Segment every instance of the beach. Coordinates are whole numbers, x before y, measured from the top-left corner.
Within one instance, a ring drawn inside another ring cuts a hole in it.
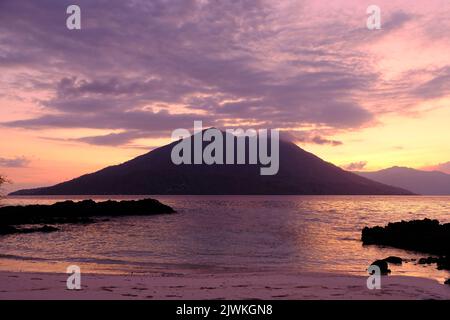
[[[300,273],[280,274],[264,272],[257,272],[245,274],[227,273],[193,273],[189,274],[159,273],[115,275],[81,274],[81,290],[68,290],[66,284],[69,274],[59,273],[44,273],[0,272],[0,299],[5,300],[13,299],[42,300],[78,300],[89,299],[112,300],[123,299],[154,300],[203,300],[207,299],[248,300],[272,300],[276,299],[287,300],[312,300],[316,299],[331,300],[349,299],[354,300],[394,300],[398,299],[407,300],[417,300],[430,299],[439,300],[450,299],[450,286],[441,284],[434,280],[416,277],[396,276],[383,276],[381,282],[381,289],[368,290],[366,284],[367,278],[362,276],[352,276],[329,273]]]
[[[450,1],[381,0],[371,4],[361,1],[244,0],[236,1],[183,0],[80,1],[75,4],[64,1],[0,0],[0,300],[145,300],[145,316],[161,313],[147,305],[157,305],[164,315],[195,315],[184,311],[184,301],[194,300],[195,304],[226,305],[222,300],[258,300],[263,305],[289,304],[294,308],[277,308],[275,315],[282,318],[281,311],[298,316],[309,314],[299,305],[310,305],[316,317],[322,311],[337,312],[326,304],[346,308],[344,315],[383,317],[393,313],[370,303],[361,314],[343,300],[450,300],[450,57],[449,19]],[[412,307],[397,303],[403,317],[418,307],[428,314],[435,309],[413,302]],[[58,316],[89,311],[68,306],[63,314],[43,306],[41,314]],[[249,312],[245,309],[238,315],[271,316],[273,312]],[[137,308],[126,308],[114,302],[128,319]],[[182,313],[166,308],[164,300],[183,308]],[[317,305],[313,300],[341,300]],[[27,309],[37,315],[42,305]],[[28,308],[13,307],[14,314]]]
[[[450,288],[442,283],[450,277],[448,270],[438,270],[435,264],[419,264],[418,260],[429,255],[385,246],[363,245],[360,234],[364,226],[384,225],[389,222],[429,217],[448,223],[449,197],[374,197],[338,196],[334,197],[300,196],[158,196],[158,200],[176,209],[177,213],[165,215],[114,217],[89,224],[72,224],[56,225],[59,231],[47,233],[13,234],[4,236],[0,244],[0,299],[282,299],[450,299]],[[391,256],[401,257],[404,261],[401,265],[389,264],[392,274],[382,278],[382,290],[367,290],[367,266],[375,261]],[[82,274],[82,291],[69,291],[66,287],[66,268],[71,265],[80,266]],[[5,198],[10,205],[51,204],[66,199],[65,197],[29,198]],[[115,200],[133,200],[141,197],[116,197]],[[89,196],[97,202],[106,198]]]

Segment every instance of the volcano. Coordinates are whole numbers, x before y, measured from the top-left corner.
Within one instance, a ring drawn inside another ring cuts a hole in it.
[[[279,140],[279,169],[276,175],[260,175],[260,165],[248,164],[235,164],[231,165],[217,164],[186,164],[176,165],[171,160],[171,152],[177,141],[153,150],[124,163],[106,168],[53,186],[33,189],[19,190],[9,195],[409,195],[414,194],[407,190],[373,181],[335,166],[306,151],[289,141]]]

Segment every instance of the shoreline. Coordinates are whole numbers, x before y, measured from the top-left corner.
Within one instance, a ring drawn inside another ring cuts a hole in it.
[[[111,300],[125,299],[154,300],[213,300],[217,299],[238,300],[254,299],[271,300],[339,300],[343,299],[364,300],[396,300],[401,299],[412,300],[433,299],[437,300],[450,299],[450,286],[441,284],[434,280],[424,278],[405,276],[382,276],[381,290],[368,290],[366,284],[367,277],[326,273],[294,273],[278,274],[271,272],[233,273],[226,274],[220,273],[195,273],[191,274],[159,273],[121,275],[81,274],[81,290],[67,290],[66,283],[69,274],[59,273],[46,273],[12,272],[0,271],[0,300],[77,300],[88,299]]]

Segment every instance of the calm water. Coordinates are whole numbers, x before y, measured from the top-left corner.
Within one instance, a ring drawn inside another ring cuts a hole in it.
[[[336,272],[350,274],[366,274],[365,269],[373,260],[393,255],[409,258],[419,258],[427,255],[389,248],[362,245],[360,238],[361,229],[365,226],[384,225],[391,221],[418,219],[427,217],[438,219],[442,222],[450,222],[450,197],[320,196],[153,196],[177,210],[178,214],[143,217],[124,217],[89,225],[62,225],[62,231],[48,234],[11,235],[0,237],[0,270],[43,271],[65,272],[65,268],[71,264],[78,264],[83,271],[107,273],[151,272],[232,272],[266,270],[281,272]],[[434,266],[425,267],[409,263],[393,269],[393,274],[418,275],[442,280],[450,275],[447,271],[437,271]],[[52,203],[66,198],[26,198],[6,198],[2,204]],[[144,197],[112,197],[116,199],[135,199]],[[97,200],[108,199],[104,197],[87,197]]]

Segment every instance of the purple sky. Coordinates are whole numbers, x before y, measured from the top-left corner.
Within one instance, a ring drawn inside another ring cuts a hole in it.
[[[203,0],[101,1],[81,0],[76,2],[81,8],[82,30],[72,31],[66,28],[66,9],[73,1],[55,1],[0,0],[0,98],[1,134],[31,140],[39,138],[45,151],[60,147],[61,141],[85,146],[88,153],[90,146],[121,147],[140,147],[158,144],[157,139],[169,138],[175,128],[192,128],[193,120],[201,120],[208,126],[227,127],[280,128],[302,145],[311,145],[315,151],[328,158],[338,151],[335,162],[378,164],[388,163],[366,153],[355,140],[366,139],[366,143],[375,147],[377,131],[383,141],[389,141],[394,125],[403,131],[413,126],[397,119],[423,118],[432,127],[447,114],[450,91],[449,27],[450,6],[448,1],[378,1],[382,11],[382,30],[371,31],[366,28],[366,8],[372,2],[358,1],[213,1]],[[442,137],[448,130],[438,132],[427,132],[428,140],[420,141],[425,147],[437,136],[444,153],[426,158],[413,154],[417,167],[448,162],[448,139]],[[36,154],[3,143],[2,161],[22,159],[25,166]],[[406,150],[415,132],[409,138],[403,134],[386,147]],[[400,162],[409,155],[389,157]]]

